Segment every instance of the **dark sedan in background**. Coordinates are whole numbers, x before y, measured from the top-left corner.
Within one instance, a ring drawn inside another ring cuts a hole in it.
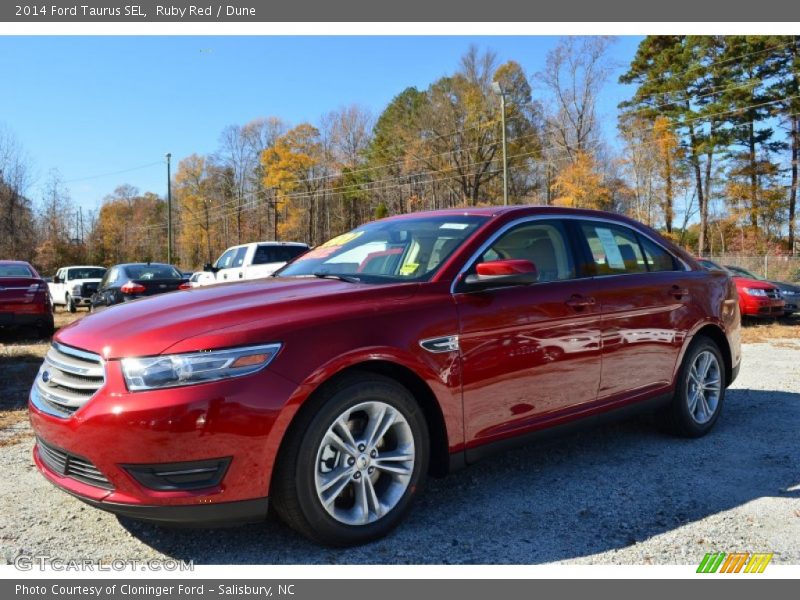
[[[785,303],[784,308],[784,312],[785,316],[789,316],[795,313],[800,313],[800,285],[780,281],[768,280],[741,267],[726,264],[726,268],[738,275],[739,275],[766,282],[772,285],[779,290],[781,296]]]
[[[182,273],[172,265],[159,263],[132,263],[113,266],[106,273],[99,285],[97,291],[91,298],[90,311],[140,298],[182,289],[185,283]]]

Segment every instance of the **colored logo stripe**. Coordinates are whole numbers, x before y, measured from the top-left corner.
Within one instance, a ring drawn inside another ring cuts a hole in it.
[[[753,554],[745,569],[745,573],[763,573],[767,566],[771,561],[774,553],[763,553],[759,554]]]
[[[756,553],[752,554],[745,552],[728,554],[722,552],[718,553],[706,553],[695,572],[700,573],[738,573],[743,571],[745,573],[763,573],[767,566],[771,561],[774,553]]]

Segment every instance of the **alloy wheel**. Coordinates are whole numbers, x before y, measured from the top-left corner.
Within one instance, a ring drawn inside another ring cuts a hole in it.
[[[315,483],[318,499],[329,515],[342,524],[354,526],[365,525],[377,521],[394,509],[405,493],[414,470],[415,456],[414,438],[409,423],[399,410],[384,402],[372,401],[358,404],[346,410],[335,419],[322,438],[316,455]]]
[[[693,420],[699,424],[704,424],[711,420],[718,408],[722,390],[721,371],[717,356],[709,350],[704,350],[696,356],[688,371],[688,379],[686,387],[686,398],[688,410]]]

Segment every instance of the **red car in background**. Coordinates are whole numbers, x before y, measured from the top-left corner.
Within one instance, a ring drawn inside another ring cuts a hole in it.
[[[514,206],[458,209],[402,215],[364,225],[312,249],[269,278],[195,288],[134,300],[89,316],[59,330],[31,390],[29,408],[36,441],[33,460],[50,482],[96,507],[132,517],[159,522],[232,522],[264,519],[269,508],[300,533],[325,544],[348,545],[377,539],[397,525],[429,475],[439,476],[544,432],[634,410],[657,410],[662,425],[681,437],[698,437],[710,432],[723,410],[725,392],[740,368],[740,319],[735,286],[726,274],[702,269],[693,258],[649,228],[617,214],[563,208]]]
[[[47,284],[30,264],[22,261],[0,260],[0,327],[10,327],[29,326],[36,327],[43,336],[48,336],[52,334],[54,327],[51,303]]]
[[[736,286],[739,298],[740,311],[743,316],[763,318],[778,318],[784,316],[785,304],[779,289],[770,283],[766,281],[745,277],[722,266],[708,259],[697,259],[701,266],[709,270],[727,272],[732,278]]]

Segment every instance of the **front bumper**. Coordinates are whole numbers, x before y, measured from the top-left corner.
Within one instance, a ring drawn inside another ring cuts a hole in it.
[[[783,316],[785,311],[784,301],[769,298],[763,299],[756,297],[748,297],[740,308],[743,315],[753,317],[775,318]]]
[[[118,362],[110,360],[106,365],[106,383],[90,400],[68,418],[48,414],[31,399],[29,406],[30,419],[37,438],[46,443],[46,447],[35,446],[33,453],[37,468],[54,485],[90,504],[116,513],[149,521],[214,524],[223,521],[240,522],[259,519],[265,515],[271,474],[284,426],[275,427],[291,418],[283,409],[296,388],[294,384],[267,370],[246,377],[187,387],[133,393],[127,392]],[[179,462],[206,461],[221,457],[229,458],[224,477],[213,485],[199,489],[153,489],[142,484],[130,467],[140,465],[168,465]],[[40,455],[49,447],[58,449],[78,459],[78,472],[58,471]],[[99,483],[85,477],[87,463],[92,466],[108,483]]]
[[[262,498],[213,504],[181,506],[127,504],[98,501],[64,488],[64,491],[91,506],[117,515],[160,525],[214,527],[239,525],[260,522],[266,519],[268,512],[268,498]]]

